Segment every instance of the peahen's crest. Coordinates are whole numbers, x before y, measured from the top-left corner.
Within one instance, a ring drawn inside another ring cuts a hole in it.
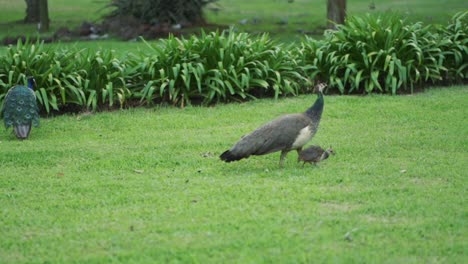
[[[31,77],[28,81],[30,88],[20,85],[15,86],[8,91],[3,105],[2,112],[5,128],[14,127],[14,131],[17,137],[23,139],[28,137],[32,125],[37,127],[39,124],[39,111],[34,92],[32,89],[35,81]]]

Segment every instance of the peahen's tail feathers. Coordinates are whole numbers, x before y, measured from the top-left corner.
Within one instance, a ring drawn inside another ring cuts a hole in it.
[[[27,139],[29,136],[31,129],[31,124],[27,124],[29,125],[18,125],[14,126],[14,132],[17,138],[20,139]]]

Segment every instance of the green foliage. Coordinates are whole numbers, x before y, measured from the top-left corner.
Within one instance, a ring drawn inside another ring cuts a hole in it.
[[[301,85],[306,79],[297,71],[300,69],[294,53],[271,40],[267,35],[252,37],[246,33],[236,33],[232,32],[214,32],[191,37],[187,39],[171,37],[149,46],[151,53],[130,54],[123,59],[118,59],[112,50],[99,50],[95,52],[85,52],[81,50],[54,49],[46,48],[40,43],[23,45],[20,41],[16,47],[9,47],[7,55],[0,58],[0,87],[3,95],[9,88],[29,75],[35,76],[38,86],[37,94],[39,103],[48,113],[71,104],[94,110],[105,105],[109,107],[118,106],[122,107],[131,99],[151,104],[155,102],[165,102],[182,106],[189,104],[194,100],[207,104],[223,101],[240,100],[262,96],[297,95],[301,91]]]
[[[315,35],[320,35],[323,30],[323,26],[327,24],[326,17],[326,1],[320,0],[298,0],[294,1],[284,0],[220,0],[219,3],[220,10],[212,11],[209,7],[206,11],[207,20],[211,23],[216,24],[235,24],[240,30],[250,32],[268,32],[273,37],[280,38],[282,41],[289,42],[293,40],[299,42],[303,31]],[[400,1],[376,0],[353,0],[348,2],[347,9],[347,16],[362,16],[368,13],[375,15],[388,12],[390,10],[399,12],[401,17],[407,18],[410,22],[422,22],[425,24],[445,24],[454,13],[467,10],[467,6],[466,1],[456,0],[422,0]],[[369,9],[371,3],[376,9]],[[242,20],[247,20],[247,23],[238,23]]]
[[[412,92],[414,88],[436,83],[465,82],[468,75],[467,12],[455,15],[448,27],[440,28],[424,27],[419,23],[408,23],[394,15],[352,17],[336,31],[328,31],[323,40],[306,39],[299,45],[282,46],[265,34],[258,36],[233,31],[213,32],[185,38],[172,37],[153,43],[148,43],[145,51],[120,57],[112,50],[90,51],[47,47],[40,43],[20,43],[9,47],[5,55],[0,57],[0,104],[10,87],[18,83],[24,83],[27,75],[34,75],[38,85],[36,93],[39,104],[46,113],[72,108],[97,110],[102,107],[123,107],[137,103],[148,104],[165,102],[183,107],[194,102],[207,105],[219,102],[239,101],[266,96],[295,95],[308,92],[310,81],[320,80],[328,83],[330,88],[342,93],[387,93]]]
[[[158,97],[166,99],[172,103],[182,105],[190,103],[191,99],[202,99],[205,104],[222,101],[227,101],[238,98],[242,99],[253,98],[257,95],[269,94],[278,97],[278,95],[297,94],[304,79],[296,70],[299,68],[296,60],[288,48],[283,48],[272,40],[265,34],[257,38],[253,38],[247,33],[224,32],[214,32],[207,34],[203,32],[201,36],[193,36],[187,39],[171,37],[151,46],[153,50],[152,55],[148,57],[144,54],[129,61],[130,67],[135,68],[139,74],[134,82],[137,86],[144,87],[137,95],[149,103]]]
[[[73,60],[66,59],[61,62],[60,58],[64,58],[60,54],[46,50],[42,44],[34,44],[30,45],[27,42],[24,46],[20,40],[15,48],[9,46],[7,55],[0,58],[0,87],[2,94],[2,100],[10,87],[19,83],[26,83],[26,75],[32,75],[36,76],[38,72],[43,72],[42,76],[38,76],[38,90],[36,90],[36,95],[41,105],[42,105],[49,111],[50,106],[58,111],[57,98],[52,91],[54,90],[53,77],[55,73],[59,74],[61,66],[63,63],[67,64]],[[42,77],[49,78],[50,81],[48,86],[43,85],[43,78],[39,78]],[[58,78],[54,80],[60,82]]]
[[[86,105],[88,107],[93,106],[93,110],[98,102],[106,103],[111,107],[116,103],[121,106],[123,106],[132,93],[127,86],[127,80],[134,72],[133,70],[128,68],[125,61],[120,60],[115,57],[114,51],[110,50],[102,50],[95,53],[84,56],[86,60],[82,67],[86,73],[86,78],[82,79],[86,82],[89,81],[88,86],[90,90]]]
[[[24,83],[27,75],[33,75],[37,81],[36,95],[40,105],[48,113],[53,110],[59,111],[61,107],[65,107],[70,104],[78,105],[84,108],[91,108],[95,111],[98,106],[107,104],[112,107],[114,104],[122,106],[131,94],[126,85],[127,76],[131,73],[125,66],[124,62],[117,59],[113,51],[98,51],[94,53],[86,53],[80,50],[56,49],[47,48],[41,43],[29,43],[23,44],[20,40],[16,47],[9,47],[7,55],[0,57],[0,88],[2,101],[7,90],[17,83]]]
[[[203,21],[203,7],[210,3],[217,1],[218,0],[137,0],[113,0],[109,7],[115,8],[110,15],[112,17],[122,17],[131,16],[142,21],[144,23],[156,24],[163,23],[170,23],[170,24],[199,22]]]
[[[399,90],[405,90],[409,88],[413,91],[414,86],[429,82],[435,82],[442,79],[442,75],[446,70],[443,64],[444,59],[440,45],[438,35],[431,32],[430,27],[423,27],[421,23],[408,23],[396,15],[390,15],[357,17],[348,18],[345,24],[338,26],[338,31],[328,31],[323,41],[317,46],[314,40],[308,39],[303,46],[304,51],[308,53],[307,62],[316,66],[317,70],[313,71],[312,75],[328,82],[332,88],[338,89],[341,93],[360,92],[382,92],[395,94]]]
[[[444,28],[439,29],[442,43],[440,47],[444,58],[443,66],[447,69],[447,76],[444,78],[448,81],[461,81],[468,78],[468,11],[466,12],[456,13],[449,24]]]

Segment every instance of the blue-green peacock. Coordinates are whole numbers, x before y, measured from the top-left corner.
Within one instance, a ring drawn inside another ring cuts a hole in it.
[[[33,77],[27,79],[28,83],[28,87],[21,85],[17,85],[13,87],[7,92],[1,112],[3,116],[4,122],[6,128],[13,127],[14,133],[18,139],[28,139],[32,125],[39,126],[39,111],[34,90],[36,83]]]

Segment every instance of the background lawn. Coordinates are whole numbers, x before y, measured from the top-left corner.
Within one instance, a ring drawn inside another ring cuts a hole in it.
[[[286,0],[221,0],[209,6],[206,10],[207,21],[212,24],[227,26],[233,25],[242,30],[253,32],[270,32],[274,37],[287,42],[300,40],[304,32],[320,37],[326,22],[326,1],[320,0],[295,0],[292,4]],[[410,1],[402,0],[348,0],[348,15],[362,15],[367,13],[398,12],[404,17],[412,21],[421,21],[425,23],[436,23],[445,24],[457,12],[466,11],[468,7],[468,2],[461,0],[414,0]],[[111,10],[104,7],[111,0],[77,0],[73,1],[65,0],[54,0],[49,2],[49,13],[51,20],[51,32],[45,35],[50,35],[61,27],[67,27],[73,29],[78,26],[84,21],[99,22],[103,16]],[[26,4],[24,0],[0,0],[0,39],[9,36],[27,35],[32,36],[37,36],[37,25],[33,24],[27,25],[20,23],[25,15]],[[95,41],[93,47],[115,48],[123,53],[129,48],[134,47],[135,43],[130,43],[128,48],[123,45],[116,44],[109,41]],[[375,4],[375,9],[369,9],[371,2]],[[91,45],[83,44],[86,48]],[[244,20],[246,24],[240,24]]]
[[[450,87],[408,96],[325,96],[325,108],[319,131],[310,143],[334,147],[337,154],[316,167],[296,164],[296,153],[289,153],[284,169],[278,169],[279,154],[256,157],[229,164],[219,161],[218,155],[251,130],[281,114],[303,111],[316,100],[315,94],[278,100],[262,100],[245,103],[180,109],[163,107],[134,109],[94,114],[70,115],[42,120],[42,127],[34,129],[30,139],[22,142],[16,140],[9,130],[0,132],[0,224],[1,228],[0,257],[2,263],[95,263],[112,262],[135,263],[173,262],[196,263],[292,263],[296,262],[311,263],[331,262],[346,263],[465,263],[468,259],[466,254],[467,242],[466,172],[468,155],[467,86]]]

